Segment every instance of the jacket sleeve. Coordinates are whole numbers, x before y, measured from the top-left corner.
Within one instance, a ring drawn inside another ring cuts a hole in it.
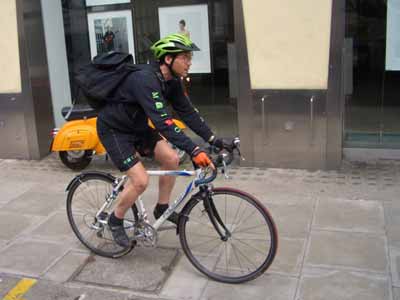
[[[189,154],[191,154],[196,146],[191,139],[184,134],[178,126],[176,126],[166,108],[166,102],[163,95],[161,84],[156,75],[150,72],[143,72],[141,76],[137,76],[135,81],[131,88],[136,100],[143,109],[148,117],[150,118],[156,128],[168,141]]]
[[[173,108],[188,127],[198,135],[206,142],[210,139],[213,133],[204,120],[199,114],[199,112],[192,104],[188,96],[185,95],[183,91],[182,84],[179,80],[176,83],[176,87],[173,94],[171,96],[170,103],[172,104]]]

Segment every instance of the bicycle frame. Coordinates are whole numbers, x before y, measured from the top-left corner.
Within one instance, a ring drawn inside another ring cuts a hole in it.
[[[177,171],[173,170],[167,171],[156,171],[150,170],[146,172],[150,176],[178,176],[189,177],[196,176],[186,187],[185,191],[176,199],[173,202],[169,207],[163,214],[152,226],[157,231],[160,227],[174,211],[178,208],[180,204],[184,202],[190,193],[197,187],[195,182],[200,179],[204,177],[204,172],[200,169],[193,171],[185,171],[187,170]],[[105,202],[98,212],[96,216],[97,217],[107,208],[108,208],[117,197],[118,193],[125,183],[128,177],[125,175],[117,179],[117,185],[113,189],[111,195],[107,198]],[[138,211],[139,217],[143,218],[146,223],[149,223],[147,217],[146,211],[145,209],[140,195],[135,203],[137,204]]]

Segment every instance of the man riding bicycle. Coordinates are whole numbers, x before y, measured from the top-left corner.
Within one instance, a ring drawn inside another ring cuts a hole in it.
[[[178,169],[179,159],[177,154],[160,135],[161,134],[170,142],[190,155],[194,163],[200,167],[214,167],[208,155],[176,126],[166,108],[166,98],[170,102],[174,110],[185,123],[191,129],[205,141],[219,148],[223,148],[223,141],[217,138],[206,124],[183,91],[182,83],[180,78],[187,76],[192,61],[192,52],[201,50],[186,36],[181,34],[172,34],[156,42],[151,48],[158,62],[153,64],[146,65],[138,71],[131,73],[121,85],[116,95],[125,101],[108,103],[99,113],[97,123],[97,129],[99,137],[112,161],[121,172],[126,172],[129,179],[123,190],[119,195],[119,201],[108,222],[113,237],[116,243],[124,247],[129,246],[130,242],[123,226],[123,219],[127,211],[131,208],[138,196],[144,192],[148,185],[149,178],[139,156],[152,156],[159,163],[162,170],[174,170]],[[161,176],[159,180],[159,195],[158,202],[154,210],[154,215],[157,219],[168,209],[170,196],[175,182],[175,176]],[[178,219],[178,214],[174,213],[167,219],[177,225]],[[152,121],[156,129],[151,129],[148,125],[148,118]]]

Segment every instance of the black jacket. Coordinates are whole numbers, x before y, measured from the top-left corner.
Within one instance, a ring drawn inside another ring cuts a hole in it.
[[[166,109],[167,99],[181,119],[191,129],[205,141],[208,141],[213,134],[191,103],[188,97],[184,95],[182,84],[180,80],[176,79],[165,81],[162,76],[158,65],[154,64],[150,65],[143,65],[140,71],[132,72],[122,84],[115,94],[115,101],[107,104],[100,112],[98,118],[112,128],[121,132],[144,135],[149,130],[147,118],[150,118],[158,131],[171,143],[190,154],[196,146],[191,139],[186,136],[172,121],[172,117]]]

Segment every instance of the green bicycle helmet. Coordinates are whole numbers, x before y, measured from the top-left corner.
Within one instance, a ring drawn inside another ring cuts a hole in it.
[[[152,45],[150,49],[158,60],[162,60],[163,57],[168,54],[175,55],[182,52],[197,51],[201,51],[186,35],[175,33],[177,34],[172,34],[165,37],[161,39]]]

